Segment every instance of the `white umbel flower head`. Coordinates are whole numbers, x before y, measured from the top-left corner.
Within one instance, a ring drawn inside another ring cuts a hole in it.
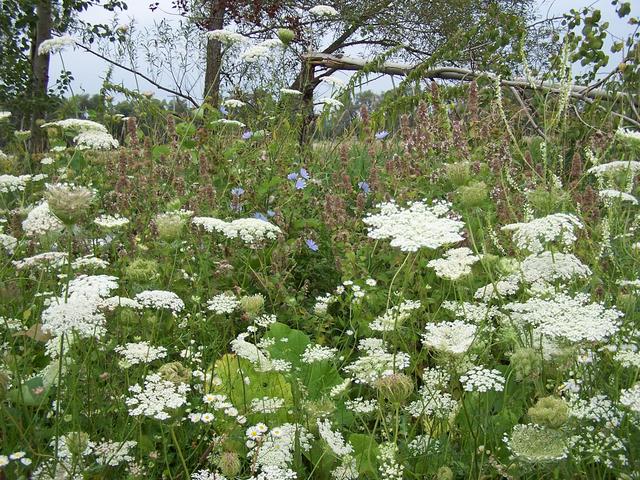
[[[208,31],[206,34],[207,38],[211,40],[216,40],[226,45],[230,45],[247,42],[248,40],[246,37],[238,33],[222,29],[218,29],[216,30]]]
[[[455,354],[463,354],[469,349],[476,335],[477,327],[459,320],[448,322],[443,322],[435,324],[427,324],[425,328],[425,333],[422,334],[422,343],[427,347],[440,351]]]
[[[326,5],[318,5],[309,9],[309,13],[316,16],[323,17],[334,17],[339,15],[338,11],[334,8],[330,6]]]
[[[515,223],[504,226],[501,230],[513,232],[513,238],[518,248],[535,253],[543,252],[546,243],[557,242],[561,245],[568,248],[572,246],[576,240],[575,229],[584,229],[584,226],[575,215],[562,213],[556,213],[524,223]]]
[[[60,37],[54,38],[46,40],[40,43],[38,47],[38,55],[43,55],[59,53],[69,46],[75,47],[76,43],[76,40],[70,36],[62,36]]]
[[[414,252],[421,248],[435,249],[445,245],[458,243],[464,239],[460,233],[464,227],[464,222],[446,217],[450,210],[450,204],[445,202],[435,202],[430,206],[423,202],[413,202],[404,210],[392,202],[378,204],[381,213],[369,215],[362,220],[368,227],[368,237],[375,239],[391,239],[391,246],[396,247],[405,252]]]
[[[471,273],[471,269],[472,265],[479,261],[480,257],[473,254],[472,249],[465,247],[451,249],[444,253],[443,258],[431,260],[427,265],[435,270],[437,276],[445,279],[454,281]]]

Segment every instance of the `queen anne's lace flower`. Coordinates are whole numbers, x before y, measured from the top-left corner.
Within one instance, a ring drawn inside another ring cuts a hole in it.
[[[533,298],[523,303],[510,303],[505,306],[507,310],[511,311],[511,317],[520,325],[529,324],[537,327],[537,331],[554,339],[562,339],[572,342],[597,341],[603,341],[615,334],[618,330],[622,313],[615,309],[606,309],[601,303],[589,303],[589,297],[585,294],[578,294],[574,297],[561,293],[550,299]]]
[[[114,349],[116,353],[120,354],[123,358],[121,365],[128,367],[129,366],[148,363],[161,358],[165,358],[167,353],[167,349],[160,346],[156,347],[143,340],[142,342],[132,343],[128,343],[122,346],[118,346]]]
[[[125,225],[129,223],[128,219],[119,215],[102,215],[94,220],[95,224],[103,228],[110,229],[117,228]]]
[[[107,150],[119,148],[119,142],[108,133],[100,131],[85,131],[78,134],[74,139],[77,148],[81,150]]]
[[[312,15],[321,16],[333,17],[338,15],[338,11],[334,8],[330,6],[326,5],[317,5],[308,10]]]
[[[620,396],[620,403],[636,414],[640,414],[640,383],[637,383],[632,387],[628,389],[622,389]]]
[[[44,252],[36,255],[12,262],[16,269],[17,270],[22,270],[30,268],[51,269],[61,268],[66,262],[69,255],[65,252]]]
[[[373,384],[380,378],[400,372],[409,366],[410,360],[409,355],[403,352],[389,353],[386,345],[383,340],[374,338],[366,338],[359,341],[358,349],[364,354],[343,369],[350,375],[356,383]]]
[[[370,324],[370,328],[375,331],[387,332],[388,331],[393,331],[400,327],[410,316],[413,311],[421,307],[421,303],[418,301],[407,300],[396,306],[390,308],[382,315],[378,317]]]
[[[38,45],[38,55],[42,55],[53,54],[60,52],[70,45],[75,47],[76,41],[71,36],[64,36],[58,37],[45,40]]]
[[[231,222],[226,222],[222,220],[210,217],[194,217],[192,223],[203,227],[207,232],[218,232],[230,239],[238,238],[250,246],[256,247],[266,240],[274,240],[282,233],[279,227],[261,219],[253,218],[238,219]]]
[[[558,242],[565,247],[571,247],[576,240],[575,229],[584,229],[583,225],[577,217],[571,214],[558,213],[553,214],[524,223],[516,223],[503,226],[502,230],[513,232],[513,238],[518,248],[528,250],[533,253],[538,253],[543,251],[546,243],[554,242]]]
[[[591,275],[591,270],[574,255],[557,252],[555,253],[546,251],[541,253],[531,255],[524,259],[521,265],[522,277],[525,282],[531,284],[542,281],[547,282],[551,282],[560,281],[567,282],[575,278],[586,278]]]
[[[375,239],[390,239],[392,247],[397,247],[406,252],[414,252],[421,248],[435,249],[448,244],[454,244],[464,240],[460,233],[464,227],[464,222],[445,217],[449,212],[450,204],[445,202],[437,202],[430,206],[422,202],[412,202],[406,209],[400,209],[393,201],[377,205],[381,213],[369,215],[362,220],[368,227],[368,237]]]
[[[501,372],[495,369],[487,369],[480,365],[472,368],[460,377],[460,381],[465,391],[474,392],[503,391],[505,382],[505,378],[502,376]]]
[[[144,384],[131,386],[129,390],[133,395],[124,401],[129,408],[129,414],[132,416],[145,416],[154,418],[160,420],[165,420],[170,418],[170,411],[181,407],[186,404],[186,394],[189,390],[189,385],[182,383],[176,384],[167,380],[163,380],[159,374],[150,374],[144,380]]]
[[[425,331],[421,336],[423,345],[436,350],[456,354],[461,354],[466,352],[472,344],[476,334],[477,326],[458,320],[450,322],[443,322],[435,324],[426,324]]]
[[[597,165],[587,170],[587,173],[591,173],[597,176],[601,176],[607,173],[623,172],[627,171],[634,175],[640,172],[640,161],[633,161],[615,161],[608,163]]]
[[[206,33],[207,38],[211,40],[216,40],[224,44],[229,45],[245,42],[249,40],[244,36],[238,33],[222,29],[213,30]]]
[[[505,436],[503,440],[515,458],[519,460],[534,464],[541,464],[558,461],[567,457],[567,442],[563,434],[559,431],[548,428],[543,426],[531,424],[519,424],[514,426],[510,436]]]
[[[58,232],[64,228],[62,223],[50,210],[47,202],[43,201],[31,210],[24,221],[22,223],[22,229],[28,237],[35,237],[44,235],[51,232]]]
[[[45,128],[57,127],[65,130],[69,130],[79,132],[95,131],[100,132],[107,133],[107,130],[105,126],[99,123],[90,120],[80,119],[66,119],[45,123],[40,127]]]
[[[324,440],[335,455],[339,457],[353,453],[353,447],[347,442],[345,442],[344,438],[340,432],[332,430],[330,421],[317,419],[317,423],[320,437]]]
[[[0,177],[0,193],[5,193],[23,191],[25,190],[27,182],[28,182],[32,179],[32,175],[23,175],[17,176],[5,174],[1,174]]]
[[[468,275],[471,271],[472,265],[479,261],[480,257],[476,255],[467,247],[451,249],[444,253],[443,258],[431,260],[427,265],[435,270],[437,276],[450,280],[457,280],[463,276]]]
[[[226,293],[222,293],[213,297],[213,298],[207,301],[207,308],[212,311],[219,315],[232,313],[239,307],[240,303],[238,299],[234,296]]]
[[[305,363],[309,364],[333,359],[337,352],[337,349],[316,344],[310,344],[305,347],[305,350],[301,356],[301,360]]]
[[[605,189],[598,192],[599,196],[604,199],[618,199],[621,201],[628,202],[633,205],[638,205],[638,199],[632,195],[628,193],[612,189]]]
[[[134,298],[142,307],[158,309],[167,309],[176,314],[183,310],[185,306],[184,302],[174,292],[161,290],[149,290],[138,293]]]

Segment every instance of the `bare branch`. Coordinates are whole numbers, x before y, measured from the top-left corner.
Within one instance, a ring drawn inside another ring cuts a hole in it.
[[[182,92],[163,86],[144,74],[141,73],[131,68],[121,64],[91,49],[85,45],[78,43],[75,44],[85,51],[117,67],[139,76],[160,90],[167,92],[184,99],[188,101],[197,108],[200,105],[192,97]]]

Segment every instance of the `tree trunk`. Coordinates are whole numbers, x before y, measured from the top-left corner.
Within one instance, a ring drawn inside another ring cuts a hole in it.
[[[301,70],[292,87],[292,88],[302,92],[302,108],[303,122],[300,130],[299,141],[301,146],[308,144],[315,127],[316,116],[314,110],[313,96],[316,85],[315,78],[315,67],[309,62],[303,60]]]
[[[204,89],[204,97],[206,102],[217,107],[220,99],[220,77],[222,62],[222,43],[213,39],[207,39],[206,67]],[[208,26],[209,30],[215,30],[224,28],[224,17],[225,11],[224,0],[212,0],[210,5]]]
[[[36,13],[37,17],[36,26],[35,45],[32,54],[32,99],[33,105],[30,128],[32,133],[30,147],[32,152],[40,152],[46,150],[46,137],[40,126],[40,121],[44,119],[47,110],[50,54],[38,55],[38,48],[42,42],[51,38],[52,18],[52,9],[51,0],[38,0],[36,7]]]

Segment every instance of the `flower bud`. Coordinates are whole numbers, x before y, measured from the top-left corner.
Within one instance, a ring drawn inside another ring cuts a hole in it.
[[[240,298],[240,304],[245,313],[250,317],[248,318],[254,318],[259,315],[262,311],[265,302],[264,297],[260,294],[256,294],[258,295],[244,296]]]
[[[238,475],[241,470],[241,461],[239,455],[235,452],[230,451],[226,451],[221,454],[219,462],[219,467],[223,475],[229,478],[234,478]]]
[[[510,363],[515,372],[517,381],[521,381],[525,379],[532,379],[538,377],[542,370],[542,359],[539,352],[532,348],[521,347],[516,349],[511,355]]]
[[[466,186],[461,186],[458,191],[460,202],[464,208],[472,208],[481,206],[488,198],[488,190],[487,185],[483,182],[476,182]]]
[[[277,30],[277,35],[284,45],[287,46],[294,40],[295,36],[295,32],[290,29],[285,28],[281,28]]]
[[[75,456],[80,456],[87,449],[90,439],[88,434],[80,431],[81,432],[70,432],[65,435],[66,445],[71,453]]]
[[[166,380],[177,384],[180,383],[187,383],[191,377],[191,371],[179,362],[175,361],[163,365],[159,368],[158,372],[162,378]]]
[[[553,428],[559,428],[567,422],[569,412],[567,404],[562,398],[551,396],[538,399],[535,405],[529,408],[528,415],[533,423],[546,426]]]
[[[466,184],[471,178],[470,173],[470,166],[468,162],[455,162],[457,163],[447,164],[446,167],[446,171],[447,179],[455,186],[461,186]]]
[[[157,262],[153,260],[137,259],[126,267],[125,272],[126,277],[132,281],[141,282],[148,281],[154,278],[159,274],[158,270],[159,268]]]
[[[75,224],[84,219],[89,211],[94,197],[93,192],[87,188],[64,184],[58,184],[54,185],[47,185],[47,191],[45,195],[50,211],[61,221],[67,226]]]
[[[186,221],[184,217],[175,213],[164,213],[157,216],[156,215],[155,222],[160,240],[171,241],[179,238],[183,230]]]
[[[396,373],[395,374],[387,375],[380,378],[374,383],[380,395],[384,398],[393,403],[403,403],[411,394],[413,392],[414,386],[412,379],[404,373]]]

